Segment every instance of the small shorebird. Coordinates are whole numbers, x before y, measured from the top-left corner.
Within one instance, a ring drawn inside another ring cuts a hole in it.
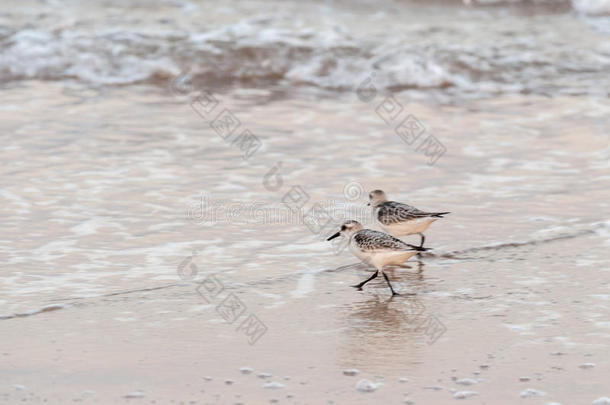
[[[381,190],[374,190],[369,193],[369,205],[373,207],[374,217],[383,230],[397,237],[414,234],[419,234],[421,238],[420,248],[424,246],[425,237],[423,234],[432,223],[450,212],[425,212],[409,205],[393,201],[388,201],[385,193]]]
[[[340,231],[329,237],[328,241],[340,236],[349,238],[349,247],[351,252],[362,261],[375,267],[376,271],[371,277],[353,287],[360,289],[367,283],[377,277],[378,273],[381,272],[387,283],[393,295],[397,295],[383,269],[384,265],[401,265],[420,251],[424,251],[428,249],[411,245],[404,242],[388,234],[374,230],[366,229],[358,222],[353,220],[349,220],[342,225]]]

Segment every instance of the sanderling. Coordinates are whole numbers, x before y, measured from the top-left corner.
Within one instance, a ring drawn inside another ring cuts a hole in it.
[[[397,295],[383,269],[384,265],[400,265],[416,254],[420,251],[424,251],[428,249],[411,245],[404,242],[388,234],[374,230],[366,229],[357,221],[351,220],[344,223],[341,227],[340,231],[329,237],[328,241],[340,236],[349,238],[349,247],[351,252],[362,261],[368,264],[372,264],[376,269],[375,273],[369,278],[353,287],[360,289],[367,283],[377,277],[378,273],[381,271],[393,295]]]
[[[393,201],[388,201],[385,193],[381,190],[375,190],[369,193],[369,205],[373,207],[375,218],[383,230],[397,237],[414,234],[419,234],[421,237],[420,247],[423,247],[425,239],[423,232],[427,230],[431,223],[451,212],[425,212],[409,205]]]

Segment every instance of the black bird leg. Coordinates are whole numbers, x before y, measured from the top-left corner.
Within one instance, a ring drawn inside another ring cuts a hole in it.
[[[358,288],[356,289],[361,289],[362,287],[363,286],[370,281],[376,278],[378,274],[378,271],[375,271],[375,272],[371,277],[360,283],[356,285],[352,286],[353,287]]]
[[[420,245],[419,247],[422,248],[425,240],[425,235],[424,237],[423,233],[419,233],[419,234],[421,238]],[[421,252],[418,252],[417,255],[419,257],[421,257]]]
[[[388,276],[382,270],[382,273],[391,291],[393,296],[395,295],[399,295],[399,294],[395,292],[391,284],[390,283]]]

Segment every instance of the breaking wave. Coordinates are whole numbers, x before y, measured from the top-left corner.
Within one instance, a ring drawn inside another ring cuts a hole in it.
[[[610,87],[607,73],[610,69],[610,44],[606,41],[597,49],[578,49],[554,40],[542,46],[536,38],[500,32],[497,41],[470,43],[439,42],[438,36],[431,36],[430,28],[414,29],[395,36],[357,36],[332,25],[324,30],[283,28],[281,22],[289,17],[274,16],[245,19],[237,23],[202,32],[165,31],[121,28],[90,31],[74,28],[48,30],[26,27],[19,29],[0,27],[0,46],[3,56],[0,60],[0,79],[4,82],[28,79],[49,80],[75,79],[94,86],[142,83],[165,84],[173,77],[186,73],[185,79],[197,86],[259,85],[308,86],[344,91],[355,90],[367,77],[377,88],[390,90],[413,89],[437,89],[469,93],[494,93],[581,94]],[[445,37],[457,36],[448,28]]]

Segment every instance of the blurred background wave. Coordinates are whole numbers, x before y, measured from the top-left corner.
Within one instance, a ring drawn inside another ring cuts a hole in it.
[[[376,87],[392,90],[418,89],[481,96],[504,93],[588,95],[606,97],[610,86],[610,0],[498,1],[494,0],[436,1],[278,2],[251,1],[226,3],[221,6],[207,1],[158,0],[154,1],[51,1],[7,1],[0,16],[0,81],[5,84],[26,79],[51,80],[75,80],[92,86],[127,85],[138,83],[165,85],[172,76],[183,74],[194,84],[207,87],[248,86],[308,87],[330,91],[351,91],[369,75],[373,75]]]

